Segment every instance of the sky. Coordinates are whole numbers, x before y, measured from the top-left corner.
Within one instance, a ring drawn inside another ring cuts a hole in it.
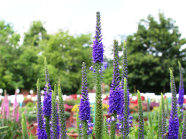
[[[4,20],[8,23],[11,23],[13,26],[15,31],[19,33],[23,36],[23,33],[27,31],[33,21],[39,20],[43,22],[45,27],[49,33],[55,33],[60,29],[65,30],[69,30],[70,34],[77,35],[83,33],[95,33],[96,17],[96,12],[100,10],[101,16],[101,23],[102,29],[103,41],[105,48],[105,55],[110,55],[111,50],[114,38],[120,41],[121,35],[124,39],[128,35],[132,34],[137,31],[137,26],[141,18],[142,19],[146,19],[149,14],[157,18],[159,12],[164,13],[165,17],[170,17],[176,21],[175,25],[179,27],[180,32],[182,33],[182,37],[186,37],[186,30],[184,27],[186,24],[185,14],[186,12],[186,7],[185,9],[186,1],[184,0],[0,0],[0,20]]]

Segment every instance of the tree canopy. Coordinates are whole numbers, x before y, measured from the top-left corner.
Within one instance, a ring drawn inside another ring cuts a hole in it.
[[[91,65],[91,51],[90,47],[91,43],[91,34],[83,34],[76,36],[70,35],[68,31],[60,31],[54,34],[48,34],[41,21],[34,21],[31,25],[28,31],[24,33],[24,40],[22,44],[18,44],[20,36],[14,32],[13,28],[10,24],[6,24],[4,21],[0,21],[0,29],[1,27],[0,36],[0,77],[0,87],[9,91],[13,92],[16,88],[28,89],[35,89],[35,86],[37,78],[40,78],[42,82],[42,86],[44,87],[44,80],[45,76],[44,67],[44,62],[45,56],[48,62],[49,73],[52,85],[56,83],[60,80],[63,86],[62,87],[66,94],[76,93],[79,89],[81,85],[81,64],[83,61],[87,63],[87,67]]]
[[[169,83],[170,79],[169,74],[169,68],[173,68],[176,79],[177,84],[179,80],[179,76],[178,59],[182,64],[185,69],[186,67],[186,49],[181,48],[186,44],[186,38],[181,38],[181,34],[178,28],[175,24],[175,21],[170,18],[166,18],[162,13],[160,13],[157,20],[150,15],[145,19],[139,21],[137,31],[133,35],[129,35],[126,40],[127,44],[128,58],[128,78],[130,90],[132,92],[139,90],[142,92],[153,92],[157,93],[164,92],[169,92],[170,90]],[[108,84],[111,83],[111,78],[113,70],[112,64],[110,64],[110,68],[105,72],[104,77],[104,82]],[[120,49],[121,51],[123,46],[123,42],[121,42]],[[122,63],[122,57],[120,57],[120,66]],[[120,70],[121,73],[121,67]],[[185,82],[186,84],[186,79]]]
[[[71,94],[76,93],[81,90],[81,63],[85,62],[88,69],[92,64],[91,48],[92,42],[92,34],[71,35],[68,31],[59,30],[57,33],[49,34],[45,28],[43,22],[39,21],[34,21],[30,26],[27,32],[24,33],[23,42],[20,44],[20,35],[14,31],[12,25],[7,23],[4,21],[0,21],[0,88],[6,89],[11,94],[16,88],[25,89],[35,89],[36,80],[40,77],[41,83],[41,87],[44,87],[44,60],[46,56],[52,86],[59,81],[61,82],[63,91],[66,94]],[[169,84],[169,68],[173,68],[176,82],[178,84],[179,77],[178,60],[181,62],[183,67],[186,68],[186,49],[182,48],[186,43],[186,39],[182,37],[177,26],[175,25],[175,21],[170,18],[166,18],[161,12],[157,20],[153,17],[149,15],[146,19],[140,20],[136,33],[128,36],[126,40],[127,41],[128,59],[128,78],[130,90],[132,92],[138,89],[144,92],[155,92],[157,93],[170,91]],[[109,85],[111,84],[113,69],[112,60],[110,60],[105,57],[105,61],[107,61],[109,68],[103,71],[103,82]],[[92,71],[87,70],[88,72],[88,88],[94,88],[93,80],[94,80]],[[121,42],[120,51],[122,50],[123,45]],[[122,63],[122,59],[120,56],[120,66]],[[186,83],[186,78],[184,78],[184,82]]]

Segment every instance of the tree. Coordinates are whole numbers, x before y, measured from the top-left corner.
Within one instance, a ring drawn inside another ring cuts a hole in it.
[[[39,41],[41,40],[48,39],[49,35],[48,37],[47,32],[43,25],[44,24],[40,21],[33,21],[28,31],[28,33],[27,31],[24,35],[24,40],[23,45],[28,45],[37,46],[39,45]]]
[[[175,76],[177,76],[176,81],[180,80],[179,79],[179,72],[177,62],[179,59],[185,68],[186,66],[186,58],[185,49],[180,49],[186,42],[186,38],[181,38],[181,34],[178,29],[178,27],[174,25],[175,21],[170,18],[167,18],[160,12],[158,21],[156,21],[154,17],[150,16],[145,20],[144,19],[139,22],[137,32],[127,37],[128,54],[129,74],[129,86],[135,86],[143,92],[156,92],[160,93],[162,91],[170,91],[169,84],[169,67],[172,67],[175,71]]]
[[[49,40],[45,40],[40,43],[43,60],[45,56],[47,59],[49,70],[51,80],[52,84],[53,85],[59,81],[57,80],[60,80],[62,85],[63,92],[66,94],[72,94],[77,93],[81,86],[81,66],[82,62],[86,63],[87,67],[90,67],[92,58],[91,55],[91,50],[90,46],[92,42],[91,39],[91,34],[83,34],[78,36],[74,36],[70,35],[69,34],[68,32],[60,31],[59,32],[55,34],[50,36]]]
[[[17,60],[19,56],[20,52],[18,43],[20,39],[20,35],[18,34],[14,31],[12,26],[4,21],[0,21],[0,77],[1,75],[0,82],[0,87],[4,89],[11,90],[15,89],[17,87],[22,87],[23,85],[23,81],[22,77],[18,74],[16,74],[17,70]]]

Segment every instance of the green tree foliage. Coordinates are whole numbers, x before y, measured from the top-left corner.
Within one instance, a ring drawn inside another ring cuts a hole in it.
[[[51,81],[53,83],[59,80],[61,81],[63,92],[66,94],[72,94],[77,92],[81,85],[81,64],[79,63],[86,62],[88,66],[86,67],[90,67],[92,58],[91,57],[91,50],[90,46],[92,42],[91,41],[91,36],[90,34],[86,35],[83,34],[79,36],[73,36],[71,35],[67,32],[59,31],[59,32],[55,34],[50,36],[49,40],[45,40],[41,42],[41,48],[42,56],[46,57],[48,62],[48,65]]]
[[[129,50],[128,59],[129,57],[129,79],[130,85],[135,85],[137,89],[139,89],[142,91],[158,92],[165,91],[170,91],[169,84],[169,67],[175,67],[178,76],[178,68],[177,61],[180,60],[186,68],[186,62],[184,61],[186,57],[185,51],[180,48],[186,43],[186,39],[181,39],[181,34],[178,29],[178,27],[174,25],[176,22],[169,18],[165,18],[165,17],[161,12],[159,15],[159,19],[156,21],[154,17],[150,16],[145,20],[142,20],[139,22],[137,32],[127,37],[127,43]],[[179,80],[177,77],[177,81]]]
[[[40,21],[33,21],[33,23],[31,25],[29,30],[24,35],[24,40],[23,45],[27,45],[38,46],[40,41],[41,40],[48,39],[49,37],[45,28],[44,27],[42,22]]]
[[[20,35],[16,33],[11,25],[12,24],[8,24],[3,21],[0,21],[0,77],[1,75],[0,83],[0,87],[2,88],[6,88],[8,91],[10,87],[11,88],[15,88],[19,86],[23,86],[23,82],[22,77],[14,73],[18,70],[17,65],[18,54],[20,54],[18,44],[20,37]]]
[[[132,92],[137,88],[143,92],[153,92],[160,93],[161,91],[165,92],[170,92],[169,81],[169,68],[174,66],[175,72],[176,82],[180,81],[179,80],[179,70],[178,66],[177,61],[180,60],[184,68],[186,68],[186,50],[181,47],[186,43],[186,39],[181,38],[181,34],[179,31],[177,26],[175,26],[175,21],[169,18],[165,18],[165,16],[160,13],[157,21],[153,16],[148,16],[147,19],[144,19],[139,22],[137,32],[127,37],[128,57],[128,69],[129,87]],[[109,69],[105,72],[105,76],[109,78],[111,73]],[[122,65],[122,59],[119,64]],[[109,80],[110,84],[111,82],[110,78]],[[123,44],[120,45],[123,47]],[[108,81],[107,79],[104,79]],[[186,84],[186,79],[185,82]]]
[[[92,42],[91,39],[91,34],[82,34],[78,36],[73,36],[69,34],[69,32],[60,31],[55,34],[48,34],[41,21],[34,21],[31,25],[28,31],[24,33],[24,40],[22,44],[19,43],[20,35],[15,33],[12,26],[10,24],[6,24],[4,21],[0,21],[0,84],[0,88],[8,89],[8,92],[13,92],[14,89],[18,88],[27,89],[27,90],[35,88],[35,83],[37,78],[41,78],[41,87],[44,87],[44,80],[45,76],[44,73],[44,61],[45,57],[47,58],[50,77],[51,79],[52,87],[59,80],[61,81],[62,87],[64,94],[68,94],[77,93],[80,87],[81,83],[81,63],[86,62],[88,66],[91,66],[91,51],[90,46]],[[93,74],[89,72],[87,77],[93,80],[93,78],[89,77]],[[88,84],[92,89],[93,85]]]

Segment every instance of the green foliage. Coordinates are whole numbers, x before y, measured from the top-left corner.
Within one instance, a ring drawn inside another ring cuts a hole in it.
[[[8,139],[17,138],[21,138],[21,136],[22,136],[20,123],[18,123],[12,120],[8,119],[0,119],[0,138],[3,139]]]
[[[42,41],[41,44],[41,48],[43,52],[42,56],[44,56],[47,58],[48,64],[51,80],[52,83],[56,81],[57,80],[61,80],[60,84],[63,84],[62,88],[64,93],[69,94],[75,94],[81,86],[81,82],[79,80],[81,77],[81,64],[78,64],[83,62],[87,63],[88,68],[91,64],[91,56],[90,58],[91,52],[90,46],[91,42],[90,35],[82,35],[75,37],[68,34],[70,33],[61,31],[49,37],[51,38],[47,41]]]
[[[49,37],[45,28],[44,27],[42,22],[40,21],[33,21],[33,23],[31,25],[29,30],[24,35],[24,40],[23,45],[27,45],[30,46],[28,45],[34,46],[38,46],[40,41],[41,40],[48,39]]]
[[[171,19],[166,17],[162,14],[160,12],[158,21],[156,21],[154,17],[150,16],[145,20],[144,19],[139,22],[137,32],[127,37],[127,43],[129,55],[128,59],[129,63],[129,80],[129,84],[134,85],[139,89],[144,92],[145,91],[154,92],[169,91],[169,72],[168,67],[177,67],[177,61],[180,60],[181,62],[185,59],[186,51],[180,48],[186,43],[186,39],[182,39],[178,27],[174,25],[175,22]],[[178,73],[178,69],[174,69],[177,71],[176,73]],[[178,77],[176,81],[180,80]],[[186,64],[183,66],[186,67]]]
[[[68,31],[60,31],[55,34],[48,34],[42,22],[40,21],[34,21],[31,25],[28,31],[24,33],[24,39],[23,44],[19,44],[20,35],[15,33],[12,26],[8,24],[3,21],[0,21],[0,70],[0,84],[1,88],[5,89],[9,92],[13,92],[17,88],[21,88],[29,90],[35,88],[35,82],[38,77],[41,81],[41,88],[43,88],[45,84],[44,81],[44,58],[46,57],[48,61],[48,65],[52,86],[56,83],[56,80],[60,79],[62,86],[64,94],[75,94],[80,89],[81,83],[79,80],[81,76],[81,64],[78,63],[86,62],[88,67],[91,65],[91,50],[90,46],[92,43],[91,38],[91,34],[82,34],[78,36],[74,36],[70,35]],[[93,88],[93,78],[90,77],[92,73],[90,71],[87,77],[91,79],[89,84],[90,88]]]
[[[182,63],[184,68],[186,68],[186,64],[185,60],[186,56],[186,47],[184,50],[182,47],[186,42],[186,38],[181,38],[181,34],[178,28],[175,24],[175,21],[169,18],[165,18],[165,16],[160,13],[158,21],[153,16],[148,16],[147,19],[144,19],[139,22],[137,31],[133,35],[129,35],[126,40],[127,44],[128,62],[128,78],[131,80],[128,80],[129,87],[131,92],[136,90],[136,88],[143,92],[154,92],[158,94],[163,91],[164,92],[169,92],[170,88],[169,87],[169,72],[168,68],[171,67],[177,67],[177,62],[178,60]],[[111,84],[112,78],[112,63],[109,68],[104,72],[104,80],[103,78],[104,83]],[[179,80],[179,68],[175,68],[175,81],[178,82]],[[122,51],[123,45],[123,41],[120,46]],[[120,66],[122,63],[122,58],[120,58]],[[186,77],[183,82],[186,83]],[[109,64],[110,62],[113,60],[109,60]],[[183,70],[186,71],[186,69]]]
[[[22,113],[22,129],[23,139],[28,139],[28,133],[27,129],[26,120],[24,113]]]

